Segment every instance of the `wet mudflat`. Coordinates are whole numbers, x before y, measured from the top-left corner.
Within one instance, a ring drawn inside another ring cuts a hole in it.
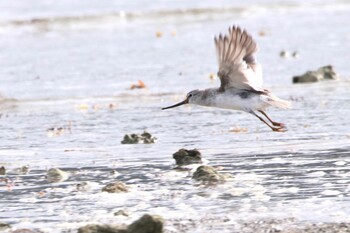
[[[175,4],[154,9],[137,10],[135,6],[126,6],[125,18],[119,20],[119,14],[105,16],[104,6],[95,9],[97,15],[94,19],[81,17],[68,21],[61,18],[75,14],[60,8],[48,17],[30,11],[20,19],[11,11],[1,19],[0,56],[0,92],[4,99],[0,103],[0,166],[6,170],[0,172],[0,222],[9,224],[12,230],[23,228],[39,230],[45,232],[76,232],[79,227],[92,223],[109,224],[129,224],[147,213],[163,216],[165,232],[255,232],[274,229],[286,232],[311,232],[320,224],[331,232],[341,229],[346,232],[349,221],[350,131],[349,57],[350,33],[345,25],[349,18],[350,4],[340,1],[327,5],[317,2],[312,6],[297,2],[285,6],[272,2],[264,5],[254,1],[249,5],[232,6],[225,2],[227,11],[209,4],[198,6],[186,5],[187,11],[176,11],[180,6]],[[217,70],[213,39],[214,34],[224,31],[233,23],[242,25],[255,37],[260,47],[259,59],[263,65],[265,85],[278,96],[293,101],[293,108],[289,110],[270,109],[271,117],[286,124],[289,130],[284,133],[272,132],[252,116],[239,112],[190,106],[164,111],[159,109],[181,100],[192,89],[217,86],[219,82],[209,77]],[[179,169],[171,156],[181,148],[199,149],[204,164],[214,167],[220,174],[228,175],[224,182],[210,185],[191,179],[199,164],[192,164]],[[329,64],[333,65],[341,79],[307,84],[292,84],[293,77]],[[145,130],[157,138],[153,144],[121,144],[126,134],[142,134]],[[126,191],[112,193],[101,191],[107,184],[116,182],[124,182]],[[63,173],[52,175],[52,168],[59,168]],[[289,51],[289,56],[279,56],[282,50]],[[32,19],[51,18],[43,22]],[[146,86],[138,88],[140,79]],[[294,51],[298,51],[299,57],[291,56]],[[81,15],[89,15],[87,8]]]

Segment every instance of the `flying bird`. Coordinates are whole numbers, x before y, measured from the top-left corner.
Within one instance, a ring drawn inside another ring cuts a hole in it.
[[[251,36],[244,30],[237,26],[233,26],[228,29],[228,34],[224,35],[220,34],[219,36],[214,38],[219,67],[218,76],[220,79],[220,87],[216,88],[210,88],[202,90],[194,90],[189,92],[184,101],[168,107],[162,108],[164,110],[186,104],[192,104],[204,106],[213,107],[243,111],[252,114],[274,131],[281,132],[286,131],[285,124],[274,121],[265,113],[265,109],[271,106],[285,109],[290,107],[290,102],[279,98],[274,95],[268,90],[262,87],[263,83],[262,74],[262,65],[256,60],[256,55],[258,48],[256,43]]]

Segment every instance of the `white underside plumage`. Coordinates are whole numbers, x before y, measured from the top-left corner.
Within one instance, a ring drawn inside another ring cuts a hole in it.
[[[213,93],[206,98],[194,98],[190,103],[198,105],[210,107],[214,107],[226,109],[238,110],[248,112],[260,110],[263,111],[267,108],[271,106],[282,108],[290,108],[290,102],[282,100],[275,96],[271,94],[265,94],[251,93],[247,92],[246,98],[242,98],[237,91],[216,92],[215,90],[212,90]],[[205,91],[209,91],[208,89]]]
[[[247,98],[243,99],[237,95],[236,96],[221,94],[223,95],[219,95],[215,98],[210,106],[215,107],[227,109],[238,110],[249,112],[252,110],[263,110],[270,106],[268,103],[267,99],[262,96],[256,95],[250,98]]]

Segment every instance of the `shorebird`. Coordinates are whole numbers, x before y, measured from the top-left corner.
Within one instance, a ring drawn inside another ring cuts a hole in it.
[[[164,110],[186,104],[192,104],[204,106],[213,107],[243,111],[252,114],[274,131],[281,132],[286,131],[285,124],[274,121],[265,113],[265,109],[271,106],[282,108],[289,108],[291,104],[289,101],[283,100],[275,96],[268,90],[262,87],[263,82],[262,75],[262,67],[255,57],[258,50],[256,43],[251,36],[244,30],[237,26],[233,26],[228,29],[228,34],[223,36],[222,34],[214,38],[219,68],[218,75],[221,84],[219,88],[210,88],[202,90],[193,90],[188,93],[184,101],[168,107],[162,108]],[[259,117],[258,113],[262,113]]]

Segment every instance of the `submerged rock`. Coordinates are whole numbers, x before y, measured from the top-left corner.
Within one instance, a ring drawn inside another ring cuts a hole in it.
[[[47,180],[50,182],[61,182],[67,180],[69,177],[69,173],[61,170],[58,168],[52,168],[47,171]]]
[[[299,56],[299,55],[298,51],[294,51],[292,54],[293,59],[294,58],[298,58]]]
[[[338,76],[331,65],[326,66],[322,67],[315,71],[308,71],[304,74],[300,76],[294,76],[293,79],[293,83],[308,83],[321,81],[326,80],[334,80],[338,79]]]
[[[129,213],[124,210],[119,210],[113,214],[115,215],[113,216],[123,216],[128,217],[129,215]]]
[[[81,227],[78,229],[78,233],[127,233],[126,228],[127,227],[120,226],[116,226],[104,224],[103,225],[95,224],[90,224],[83,227]]]
[[[145,131],[141,135],[137,134],[126,134],[121,142],[123,144],[137,144],[141,143],[146,144],[150,144],[155,142],[156,138],[154,137],[149,133]]]
[[[282,50],[280,53],[280,57],[285,58],[289,57],[290,55],[288,51]]]
[[[14,231],[10,232],[13,233],[43,233],[42,231],[30,229],[22,228],[24,229],[18,229]]]
[[[103,188],[102,189],[103,192],[114,193],[128,192],[128,189],[126,185],[122,182],[118,181],[119,182],[111,183],[108,184]]]
[[[199,181],[212,182],[223,182],[226,180],[226,176],[223,175],[218,173],[218,171],[214,168],[210,166],[201,166],[197,168],[197,169],[193,174],[192,178]]]
[[[1,166],[0,169],[0,175],[6,175],[6,168],[3,166]]]
[[[117,226],[119,225],[109,225],[105,224],[101,225],[95,224],[90,224],[85,226],[78,229],[78,233],[162,233],[163,229],[164,221],[162,217],[156,215],[152,215],[146,214],[139,219],[135,221],[128,226],[127,227],[123,225]]]
[[[190,150],[185,149],[181,149],[172,155],[176,162],[176,165],[182,166],[183,165],[187,165],[191,164],[202,163],[201,157],[201,153],[196,149]]]
[[[11,229],[11,226],[10,225],[6,223],[0,222],[0,231],[7,231]]]
[[[163,232],[163,228],[164,222],[163,218],[157,215],[153,215],[145,214],[138,220],[137,220],[128,226],[127,231],[129,233],[161,233]]]
[[[76,184],[76,190],[79,191],[87,191],[91,189],[91,185],[90,182],[84,181],[83,182],[79,182],[81,183]]]
[[[28,165],[24,166],[18,168],[15,168],[13,171],[14,173],[24,175],[28,174],[30,170]]]

